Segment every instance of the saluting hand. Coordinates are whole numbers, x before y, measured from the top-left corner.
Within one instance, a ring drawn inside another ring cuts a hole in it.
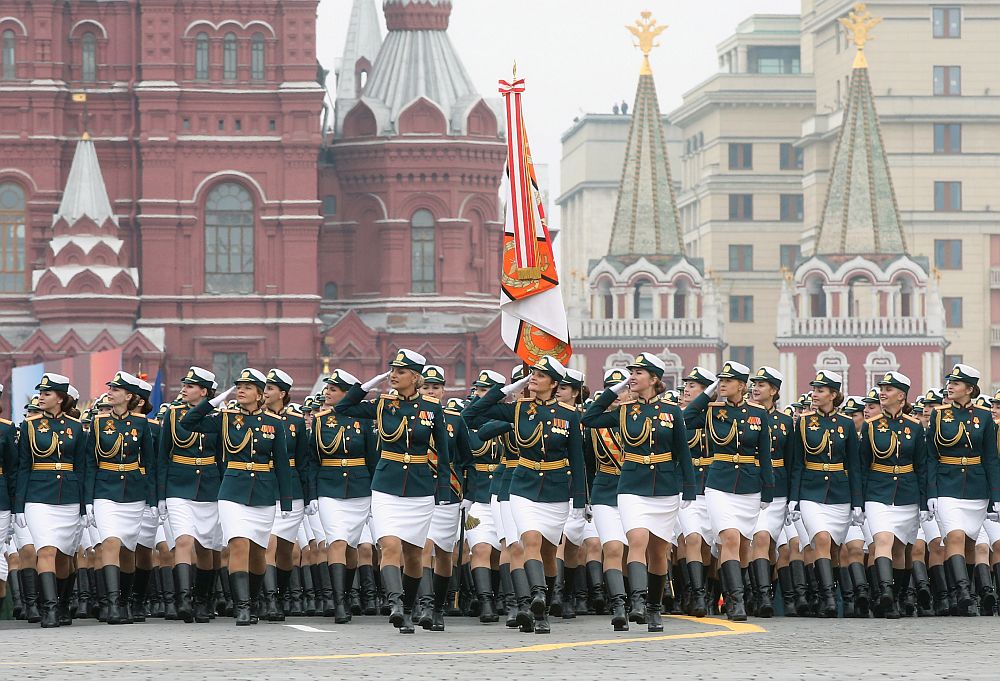
[[[388,371],[374,377],[362,385],[361,387],[366,393],[384,381],[389,376],[390,372]]]
[[[507,396],[521,392],[529,382],[531,376],[527,376],[509,385],[502,388],[502,393]]]
[[[611,391],[616,395],[620,395],[628,389],[631,382],[630,379],[625,379],[627,380],[622,381],[611,387]]]
[[[230,395],[235,389],[234,385],[227,390],[209,401],[212,407],[217,409],[221,405],[225,403]]]
[[[711,398],[714,398],[718,389],[719,381],[717,380],[707,387],[704,392]]]

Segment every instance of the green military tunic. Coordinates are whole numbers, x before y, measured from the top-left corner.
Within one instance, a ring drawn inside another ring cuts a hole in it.
[[[449,437],[450,467],[450,482],[448,499],[438,500],[450,503],[460,503],[465,496],[465,483],[469,470],[473,468],[473,447],[481,449],[482,443],[469,430],[459,411],[443,409]],[[437,468],[435,446],[432,465]]]
[[[241,408],[212,411],[211,403],[206,399],[187,412],[179,423],[188,432],[215,435],[215,448],[221,455],[225,467],[218,499],[248,506],[272,506],[278,501],[282,511],[292,511],[291,472],[288,462],[284,422],[279,415],[260,409],[251,412]]]
[[[338,415],[373,420],[379,439],[379,457],[372,480],[371,490],[400,497],[436,496],[438,502],[450,499],[450,481],[447,475],[436,475],[429,462],[428,454],[432,441],[437,444],[438,465],[447,470],[450,465],[449,438],[442,408],[438,400],[417,394],[407,398],[391,394],[380,395],[376,401],[364,401],[366,393],[359,385],[354,385],[333,409]]]
[[[594,428],[616,428],[624,452],[617,493],[651,497],[683,495],[683,499],[694,500],[696,495],[694,475],[683,414],[677,406],[658,398],[625,402],[608,410],[617,397],[612,390],[606,390],[588,408],[583,418],[584,425]]]
[[[86,503],[92,504],[95,499],[109,500],[118,503],[128,503],[144,501],[150,506],[157,506],[156,471],[156,452],[154,448],[150,424],[144,414],[128,413],[121,417],[113,414],[93,417],[86,447],[88,460],[86,483]]]
[[[972,404],[962,407],[952,404],[937,406],[931,416],[927,433],[928,457],[927,495],[931,498],[948,497],[971,500],[988,499],[992,504],[1000,500],[1000,464],[998,460],[997,429],[989,409]]]
[[[18,445],[19,459],[16,481],[16,492],[13,503],[15,513],[24,513],[25,503],[37,503],[53,505],[78,504],[82,515],[85,511],[88,456],[86,452],[86,436],[79,421],[65,414],[54,417],[44,413],[39,413],[26,418],[20,425]]]
[[[790,462],[792,450],[792,434],[794,430],[794,420],[790,415],[773,408],[768,413],[768,422],[770,427],[772,468],[774,473],[775,486],[774,498],[787,499],[789,495],[790,481]]]
[[[926,443],[925,432],[918,418],[900,412],[896,417],[885,413],[867,420],[861,429],[859,455],[863,480],[862,487],[865,500],[894,506],[917,505],[923,510],[927,510],[927,486]]]
[[[287,448],[288,465],[293,469],[290,476],[292,499],[302,499],[306,505],[317,498],[312,484],[314,459],[311,453],[311,441],[303,414],[291,407],[286,407],[280,415],[285,427],[285,440]]]
[[[481,398],[465,408],[462,415],[472,423],[481,418],[494,419],[514,424],[511,439],[518,449],[517,465],[511,476],[509,493],[533,501],[547,503],[572,500],[575,508],[583,508],[587,503],[586,472],[583,454],[580,414],[574,405],[561,403],[554,399],[542,400],[523,398],[513,404],[500,402],[505,397],[500,386],[494,386]]]
[[[177,498],[200,502],[217,502],[223,473],[223,463],[216,450],[217,439],[199,432],[191,432],[181,424],[191,407],[186,404],[171,405],[164,417],[159,440],[159,458],[157,482],[160,499]]]
[[[17,475],[17,464],[18,460],[15,441],[16,430],[11,421],[0,418],[0,511],[11,511],[16,492],[15,488]]]
[[[711,399],[702,393],[683,409],[685,427],[688,437],[688,446],[691,453],[694,476],[694,483],[697,496],[704,496],[708,469],[712,462],[706,451],[705,433],[703,428],[704,422],[704,411]]]
[[[770,419],[766,410],[755,403],[744,401],[738,404],[726,402],[710,402],[708,395],[702,393],[685,408],[685,422],[689,422],[694,428],[704,428],[706,435],[706,456],[711,459],[704,486],[723,492],[734,494],[761,494],[761,501],[770,502],[774,496],[774,475],[771,460]]]
[[[317,496],[338,499],[371,497],[372,480],[379,457],[379,449],[372,422],[366,419],[354,418],[338,414],[330,408],[315,412],[312,431],[312,441],[317,463],[313,477]]]
[[[498,437],[480,439],[489,432],[481,433],[477,430],[469,429],[470,435],[470,451],[472,459],[466,469],[465,488],[465,498],[473,502],[489,504],[491,499],[493,484],[501,478],[504,466],[500,465],[501,446]]]
[[[850,504],[852,508],[861,508],[863,496],[862,487],[863,473],[859,456],[859,440],[852,418],[836,412],[825,414],[815,411],[807,411],[800,415],[795,425],[792,438],[791,484],[789,500],[796,502],[806,500],[821,504]]]
[[[585,430],[586,440],[589,444],[588,449],[594,460],[595,474],[591,485],[590,498],[591,504],[617,507],[617,501],[618,489],[624,453],[619,433],[616,428],[600,428],[590,427]]]

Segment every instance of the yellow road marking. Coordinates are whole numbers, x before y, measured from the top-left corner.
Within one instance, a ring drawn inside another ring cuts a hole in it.
[[[157,658],[125,659],[32,661],[32,666],[130,665],[185,662],[193,664],[219,662],[271,662],[294,661],[326,661],[417,656],[433,657],[551,652],[565,649],[676,640],[709,638],[742,634],[763,633],[767,630],[755,624],[730,622],[724,619],[668,616],[673,619],[712,625],[720,628],[711,631],[667,634],[650,636],[582,641],[573,641],[506,648],[466,650],[378,652],[319,655],[303,655],[263,657],[173,658]],[[0,667],[24,665],[23,661],[15,662],[0,661]]]

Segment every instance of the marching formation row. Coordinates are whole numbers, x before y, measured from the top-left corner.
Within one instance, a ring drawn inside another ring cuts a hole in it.
[[[324,391],[301,406],[288,402],[293,380],[283,371],[246,369],[222,395],[212,373],[193,366],[174,400],[150,419],[150,384],[122,371],[114,376],[105,395],[81,418],[68,377],[45,373],[20,427],[0,419],[0,531],[17,617],[54,628],[91,615],[115,625],[143,620],[149,615],[200,623],[228,614],[240,625],[318,612],[346,624],[354,614],[382,612],[401,633],[443,630],[449,610],[541,634],[550,632],[549,618],[608,613],[615,631],[627,630],[631,621],[662,632],[662,612],[706,616],[720,607],[736,622],[749,616],[882,616],[994,614],[997,602],[993,576],[1000,580],[1000,464],[993,413],[1000,401],[979,399],[979,372],[959,363],[945,378],[945,387],[909,403],[910,379],[890,371],[862,398],[841,395],[841,376],[822,370],[792,407],[777,409],[784,377],[775,369],[727,362],[718,374],[696,366],[684,379],[682,392],[664,389],[662,360],[642,352],[625,368],[606,371],[602,391],[591,398],[583,375],[549,356],[506,377],[492,370],[481,371],[467,400],[444,400],[446,372],[405,348],[389,361],[389,371],[363,383],[341,369],[326,377]],[[370,400],[367,394],[388,379],[391,389]]]

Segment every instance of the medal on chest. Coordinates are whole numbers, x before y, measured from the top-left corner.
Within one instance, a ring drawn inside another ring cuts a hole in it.
[[[637,404],[633,404],[630,410],[632,421],[636,421],[641,411],[641,407]]]
[[[51,431],[50,425],[48,419],[42,419],[39,424],[38,429],[38,433],[47,433]]]
[[[530,403],[527,409],[527,413],[530,421],[534,420],[537,413],[537,407],[534,403]]]
[[[237,430],[239,430],[243,427],[244,419],[242,414],[237,414],[234,419],[234,424]]]
[[[104,431],[103,431],[105,435],[115,435],[116,431],[115,427],[112,421],[108,420],[105,424]]]
[[[808,426],[807,426],[810,431],[816,431],[820,429],[820,424],[818,416],[810,416],[808,422]]]
[[[885,433],[889,431],[887,419],[883,418],[877,422],[877,431],[881,433]]]

